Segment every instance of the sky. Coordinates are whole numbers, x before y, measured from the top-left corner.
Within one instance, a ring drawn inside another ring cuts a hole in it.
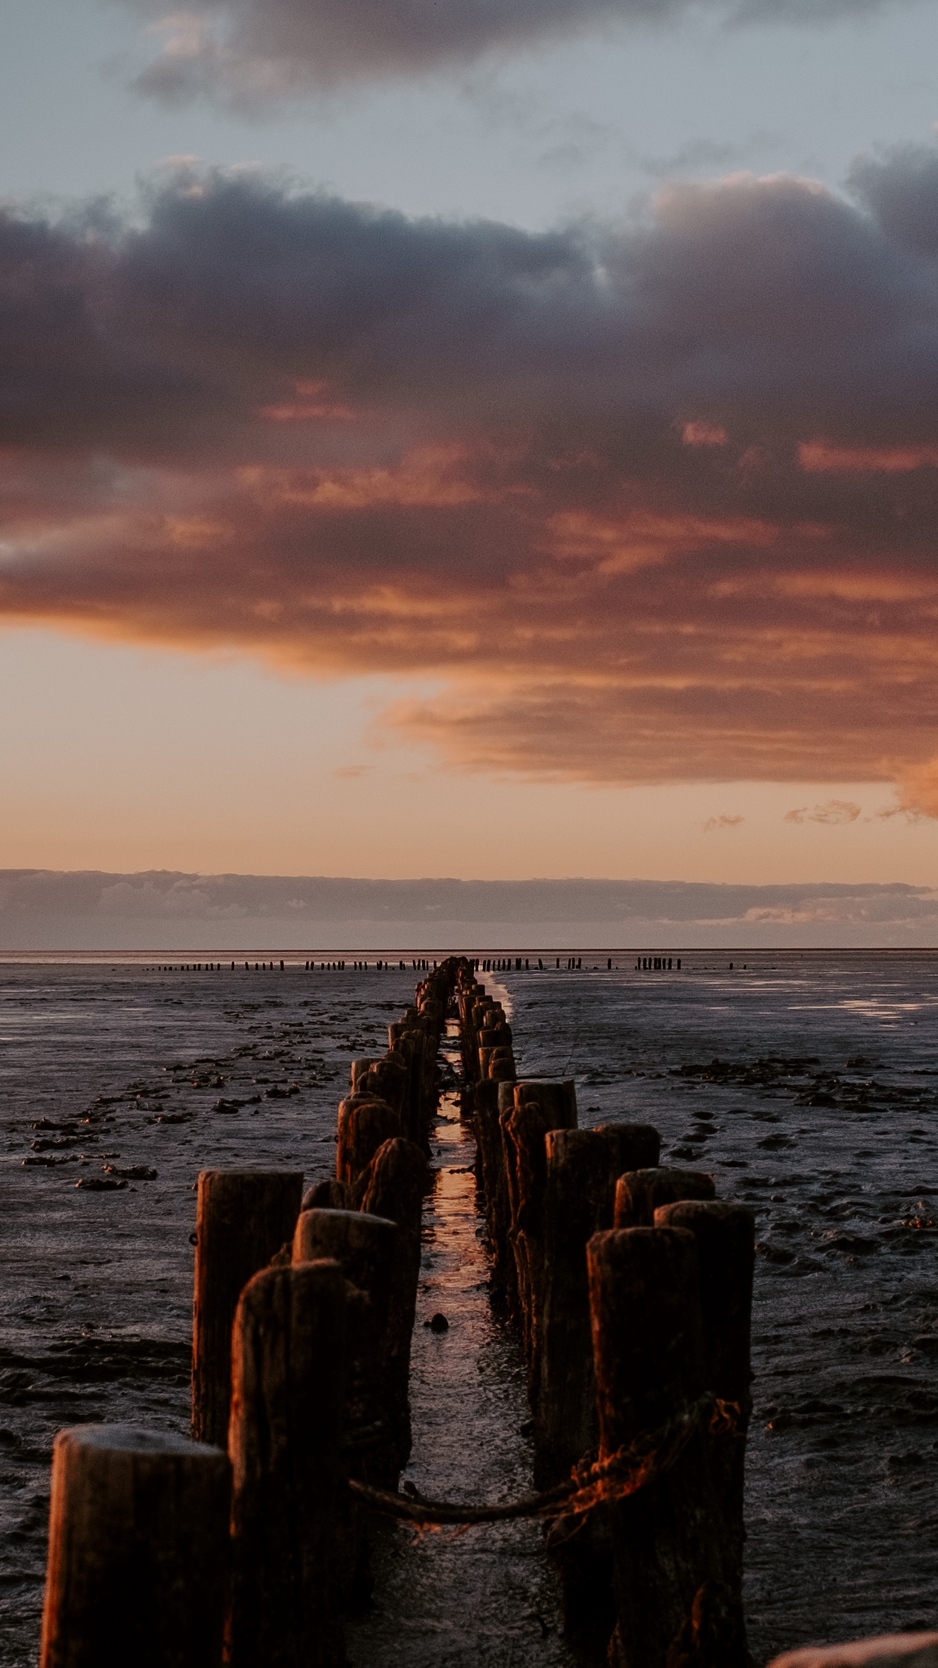
[[[200,0],[174,13],[149,0],[6,0],[0,110],[0,868],[507,879],[574,876],[769,884],[931,884],[938,855],[938,563],[938,9],[912,0],[263,0]]]

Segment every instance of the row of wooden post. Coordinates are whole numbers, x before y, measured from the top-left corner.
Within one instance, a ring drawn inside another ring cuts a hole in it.
[[[699,1648],[705,1634],[724,1668],[748,1662],[742,1619],[742,1476],[750,1381],[749,1340],[754,1234],[751,1212],[716,1200],[709,1175],[661,1167],[659,1133],[648,1124],[619,1123],[579,1129],[574,1083],[524,1079],[515,1072],[511,1033],[504,1010],[465,972],[457,987],[465,1074],[474,1084],[475,1124],[495,1294],[521,1327],[533,1421],[536,1484],[543,1489],[561,1481],[590,1452],[605,1458],[678,1416],[708,1392],[736,1406],[733,1435],[717,1440],[701,1429],[662,1480],[626,1500],[554,1526],[547,1541],[563,1582],[566,1626],[586,1655],[638,1668],[704,1661]]]
[[[607,1459],[704,1402],[718,1415],[698,1428],[673,1465],[650,1485],[589,1515],[555,1522],[547,1539],[563,1583],[566,1626],[586,1657],[622,1668],[746,1668],[749,1662],[742,1608],[745,1443],[750,1409],[750,1332],[755,1222],[749,1210],[716,1199],[711,1175],[659,1165],[660,1137],[650,1125],[625,1123],[578,1129],[574,1083],[521,1079],[514,1070],[513,1039],[504,1010],[462,969],[457,987],[464,1073],[473,1086],[478,1165],[491,1255],[493,1294],[521,1326],[534,1428],[535,1481],[544,1489],[562,1480],[588,1454]],[[938,1633],[900,1636],[786,1654],[772,1668],[938,1668]]]
[[[214,1668],[224,1660],[235,1668],[338,1668],[343,1661],[342,1620],[369,1588],[366,1524],[344,1483],[349,1476],[393,1490],[411,1449],[408,1379],[419,1270],[422,1201],[428,1185],[429,1136],[437,1098],[437,1054],[458,967],[452,958],[418,984],[414,1006],[389,1031],[389,1048],[381,1058],[353,1061],[349,1094],[338,1110],[336,1174],[304,1190],[300,1172],[204,1171],[198,1187],[193,1324],[192,1441],[127,1426],[80,1426],[58,1433],[54,1450],[41,1668]]]

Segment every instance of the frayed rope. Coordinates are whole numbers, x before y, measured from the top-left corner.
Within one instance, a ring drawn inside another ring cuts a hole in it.
[[[375,1510],[426,1528],[455,1524],[467,1526],[539,1517],[548,1521],[560,1517],[581,1516],[633,1494],[658,1478],[673,1466],[696,1430],[705,1425],[712,1437],[732,1436],[745,1428],[745,1410],[738,1404],[708,1394],[653,1432],[646,1433],[604,1459],[575,1466],[568,1480],[546,1491],[509,1503],[477,1506],[427,1500],[418,1495],[408,1496],[379,1489],[350,1478],[347,1485],[354,1497]]]

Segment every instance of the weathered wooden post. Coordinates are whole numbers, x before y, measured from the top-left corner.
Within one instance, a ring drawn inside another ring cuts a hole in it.
[[[535,1479],[538,1487],[548,1487],[568,1476],[571,1469],[598,1442],[586,1246],[593,1233],[611,1227],[616,1182],[624,1167],[655,1163],[660,1149],[660,1136],[650,1125],[604,1125],[592,1130],[552,1130],[545,1137],[544,1262],[543,1307],[536,1376]],[[588,1520],[560,1521],[551,1532],[547,1544],[562,1584],[565,1631],[590,1656],[602,1656],[615,1623],[611,1592],[611,1545],[602,1513]]]
[[[660,1135],[650,1124],[609,1124],[587,1130],[555,1129],[546,1133],[543,1226],[544,1250],[543,1296],[536,1379],[535,1480],[538,1487],[545,1488],[568,1477],[571,1468],[595,1444],[597,1435],[586,1245],[593,1234],[612,1227],[617,1181],[623,1171],[654,1165],[660,1151]]]
[[[575,1128],[577,1124],[577,1106],[574,1080],[551,1081],[534,1079],[522,1079],[515,1083],[514,1100],[517,1105],[534,1102],[540,1105],[549,1118],[551,1128]]]
[[[723,1668],[745,1668],[747,1657],[739,1613],[723,1581],[718,1535],[721,1518],[715,1505],[705,1427],[697,1420],[673,1464],[638,1491],[608,1505],[613,1557],[613,1588],[617,1621],[608,1659],[619,1668],[654,1668],[713,1660]],[[601,1457],[610,1457],[640,1438],[673,1426],[699,1403],[705,1388],[697,1250],[694,1236],[686,1229],[660,1227],[605,1231],[592,1237],[587,1248]]]
[[[400,1469],[407,1463],[412,1445],[409,1399],[409,1370],[421,1257],[422,1202],[428,1186],[428,1167],[422,1150],[413,1143],[399,1138],[387,1141],[376,1152],[368,1171],[361,1211],[395,1222],[398,1229],[394,1258],[391,1269],[385,1361],[392,1434]]]
[[[624,1228],[653,1225],[657,1209],[684,1199],[712,1200],[716,1194],[713,1177],[705,1173],[661,1166],[631,1169],[620,1177],[616,1186],[613,1227]]]
[[[244,1285],[292,1238],[301,1202],[303,1179],[301,1172],[238,1170],[201,1171],[198,1181],[193,1317],[192,1432],[196,1439],[227,1448],[231,1384],[231,1338],[235,1310]]]
[[[323,1261],[266,1270],[255,1276],[242,1295],[234,1328],[233,1383],[230,1447],[234,1483],[232,1521],[233,1576],[227,1659],[233,1668],[339,1668],[344,1661],[340,1616],[341,1573],[336,1566],[342,1470],[342,1437],[346,1368],[347,1284],[337,1263]]]
[[[745,1451],[751,1403],[751,1367],[750,1352],[755,1223],[752,1211],[735,1204],[684,1200],[655,1210],[656,1227],[689,1230],[697,1242],[705,1388],[735,1408],[733,1430],[717,1435],[711,1445],[710,1464],[721,1522],[719,1536],[723,1557],[723,1578],[741,1612],[744,1544],[744,1483]]]
[[[337,1179],[346,1183],[354,1190],[378,1149],[386,1140],[401,1136],[403,1132],[400,1115],[386,1102],[372,1097],[353,1096],[342,1100],[338,1110],[336,1169]]]
[[[476,1081],[473,1089],[475,1130],[480,1162],[488,1240],[493,1262],[491,1282],[493,1298],[504,1300],[514,1283],[514,1266],[509,1237],[510,1227],[510,1206],[499,1108],[500,1094],[504,1086],[492,1080]]]
[[[768,1668],[938,1668],[938,1632],[921,1632],[913,1634],[893,1635],[826,1647],[809,1647],[787,1652],[773,1660]]]
[[[403,1118],[405,1114],[409,1076],[407,1065],[402,1056],[389,1050],[382,1059],[362,1059],[351,1062],[351,1096],[364,1095],[385,1101]]]
[[[310,1185],[302,1196],[301,1211],[320,1208],[346,1210],[353,1209],[353,1190],[348,1184],[330,1176]]]
[[[48,1566],[42,1631],[41,1668],[100,1668],[112,1664],[133,1664],[135,1668],[220,1668],[228,1593],[231,1478],[227,1454],[219,1449],[127,1425],[74,1426],[57,1433],[53,1450]]]
[[[535,1370],[543,1278],[543,1209],[546,1175],[545,1134],[552,1128],[573,1128],[576,1124],[575,1084],[522,1081],[513,1085],[514,1106],[500,1117],[510,1211],[510,1241],[514,1256],[518,1297],[518,1310],[529,1373],[529,1388],[533,1399],[536,1395]]]
[[[388,1336],[392,1281],[398,1254],[399,1230],[394,1222],[370,1213],[316,1209],[300,1213],[292,1246],[294,1266],[323,1258],[334,1258],[351,1284],[367,1297],[366,1305],[352,1307],[349,1319],[349,1368],[347,1384],[346,1444],[352,1474],[361,1480],[395,1488],[398,1476],[397,1433],[400,1427],[400,1409],[396,1407],[387,1373]]]

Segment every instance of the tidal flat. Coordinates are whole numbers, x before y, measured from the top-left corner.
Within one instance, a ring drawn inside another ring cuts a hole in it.
[[[579,972],[562,968],[480,975],[509,1006],[520,1072],[575,1078],[582,1126],[620,1118],[654,1122],[664,1138],[662,1161],[713,1171],[719,1194],[755,1210],[758,1246],[754,1319],[755,1412],[749,1446],[747,1615],[755,1662],[798,1644],[934,1625],[938,1546],[934,1477],[938,1459],[938,954],[685,952],[681,972],[637,971],[633,954],[583,956]],[[384,1052],[387,1026],[411,1001],[416,972],[307,972],[294,958],[272,970],[160,971],[143,961],[33,959],[0,963],[0,1282],[0,1668],[33,1668],[39,1646],[51,1438],[62,1424],[114,1419],[182,1432],[188,1424],[194,1186],[199,1169],[232,1165],[302,1169],[310,1181],[332,1172],[336,1113],[352,1057]],[[508,1498],[530,1487],[530,1447],[517,1339],[490,1309],[468,1129],[447,1094],[434,1141],[435,1190],[427,1208],[413,1379],[415,1449],[407,1475],[422,1491],[459,1499]],[[380,1539],[373,1606],[349,1631],[349,1660],[359,1668],[567,1664],[553,1582],[533,1525],[450,1537],[389,1528]],[[441,1336],[421,1324],[439,1310],[451,1321]]]

